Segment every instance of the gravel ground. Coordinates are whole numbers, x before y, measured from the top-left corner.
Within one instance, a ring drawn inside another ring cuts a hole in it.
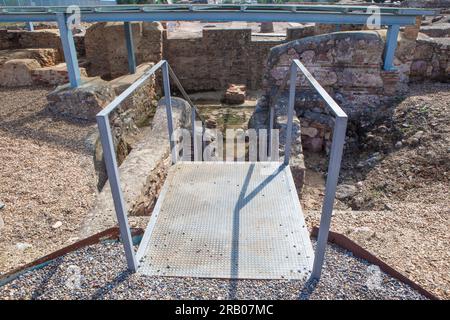
[[[96,191],[96,178],[91,154],[85,146],[86,137],[95,129],[95,125],[56,117],[47,110],[46,94],[53,88],[43,87],[30,87],[17,89],[0,88],[0,201],[6,205],[0,212],[0,274],[41,257],[75,241],[82,220],[95,199]]]
[[[0,299],[425,299],[424,297],[406,285],[377,270],[375,266],[371,265],[366,261],[353,257],[351,253],[333,245],[328,246],[326,262],[321,280],[318,284],[289,280],[242,280],[234,281],[219,279],[208,279],[165,277],[151,277],[128,273],[125,268],[126,264],[121,243],[114,242],[94,245],[68,254],[56,260],[42,269],[29,272],[0,288]]]

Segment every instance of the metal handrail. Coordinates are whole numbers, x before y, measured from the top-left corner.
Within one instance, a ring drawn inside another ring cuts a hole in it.
[[[177,161],[176,151],[172,137],[173,133],[172,105],[170,87],[170,75],[174,79],[176,84],[184,96],[188,97],[181,84],[174,74],[166,60],[162,60],[156,64],[145,72],[138,80],[133,83],[117,97],[105,108],[96,115],[105,161],[108,178],[111,189],[115,210],[119,225],[121,237],[125,251],[128,268],[132,271],[136,271],[139,263],[136,258],[127,217],[127,212],[121,188],[117,162],[115,154],[109,118],[110,113],[114,110],[137,89],[141,86],[153,75],[160,69],[162,69],[164,93],[166,108],[172,163]],[[195,134],[195,116],[198,112],[190,99],[188,101],[191,106],[191,119],[194,119],[192,125],[192,129]],[[194,138],[194,147],[196,142]]]
[[[325,195],[323,202],[321,218],[319,231],[312,274],[312,278],[319,279],[321,274],[330,225],[333,208],[336,189],[339,175],[348,118],[346,114],[335,101],[316,80],[302,63],[298,59],[294,59],[290,67],[290,78],[287,131],[284,160],[284,164],[288,166],[291,152],[292,132],[292,128],[295,100],[297,74],[299,69],[305,77],[326,103],[327,107],[332,111],[335,117],[335,122],[327,176]],[[270,132],[273,128],[274,110],[274,103],[270,104]],[[284,88],[286,83],[282,84],[279,88]],[[282,81],[287,83],[287,77]]]
[[[116,214],[119,224],[121,236],[126,256],[128,268],[132,271],[136,271],[139,265],[133,246],[127,215],[125,203],[120,185],[120,180],[111,131],[109,116],[118,106],[158,70],[162,68],[164,93],[168,125],[168,130],[172,159],[172,163],[176,163],[177,157],[172,137],[173,131],[172,106],[169,79],[171,75],[183,95],[188,97],[181,84],[172,71],[167,61],[162,60],[144,73],[137,81],[132,84],[96,116],[102,144],[108,178],[110,185]],[[297,73],[299,69],[314,88],[320,94],[334,114],[336,118],[333,134],[333,139],[324,201],[322,208],[322,214],[312,274],[312,278],[320,278],[331,219],[335,194],[344,144],[347,121],[347,115],[328,94],[303,65],[299,60],[293,60],[290,70],[290,83],[287,132],[284,161],[286,165],[289,163],[295,96]],[[192,124],[194,145],[196,140],[195,125],[196,108],[189,99],[187,99],[191,107]]]

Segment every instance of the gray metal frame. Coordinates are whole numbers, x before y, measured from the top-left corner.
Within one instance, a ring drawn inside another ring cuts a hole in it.
[[[120,178],[116,159],[116,155],[110,126],[109,115],[128,97],[146,81],[160,69],[162,69],[165,101],[168,125],[168,135],[171,149],[172,163],[177,161],[176,151],[172,137],[173,131],[172,108],[170,89],[170,74],[172,74],[176,84],[182,91],[183,95],[187,95],[178,80],[170,69],[167,61],[162,60],[144,73],[144,75],[131,85],[122,93],[111,102],[106,108],[99,112],[96,116],[101,139],[108,177],[120,230],[121,237],[126,255],[127,264],[129,269],[134,272],[137,270],[139,262],[136,258],[130,231],[127,215],[127,210],[120,184]],[[191,101],[189,100],[193,114],[191,118],[195,119],[197,112]]]
[[[128,59],[130,74],[135,72],[136,64],[130,22],[135,21],[218,21],[287,22],[310,22],[332,24],[366,24],[372,13],[368,12],[368,6],[320,5],[228,5],[125,5],[103,6],[84,6],[80,8],[82,22],[118,21],[125,22],[125,33],[128,52]],[[77,57],[71,30],[63,26],[62,16],[66,14],[67,7],[48,6],[50,7],[0,7],[0,22],[22,22],[57,21],[60,28],[65,60],[68,66],[69,79],[72,87],[79,87],[80,83]],[[416,16],[438,14],[439,10],[426,10],[414,8],[402,8],[380,7],[380,24],[388,26],[384,58],[384,70],[393,70],[393,63],[400,26],[416,24]],[[27,26],[31,29],[31,23]]]
[[[307,69],[298,59],[294,59],[290,68],[290,81],[288,111],[288,120],[284,162],[288,166],[291,152],[292,127],[295,99],[297,76],[299,70],[326,103],[327,107],[331,110],[335,117],[335,124],[333,132],[333,137],[330,155],[326,185],[325,195],[322,207],[322,212],[312,274],[311,277],[316,279],[320,278],[324,260],[325,252],[331,221],[335,195],[340,169],[348,118],[346,114],[311,74]],[[274,107],[270,108],[270,132],[273,128]],[[285,82],[281,85],[284,89]]]
[[[137,271],[143,250],[141,245],[138,250],[137,257],[134,250],[127,215],[127,210],[120,185],[120,180],[109,119],[109,115],[128,97],[158,70],[162,69],[165,101],[168,125],[168,133],[171,151],[172,164],[176,163],[177,159],[175,144],[172,138],[173,131],[172,108],[170,89],[170,76],[172,78],[182,94],[191,106],[191,117],[193,134],[192,138],[195,145],[196,141],[195,120],[198,112],[181,85],[167,61],[161,60],[115,99],[96,116],[103,148],[108,178],[110,185],[121,236],[126,256],[128,268],[133,272]],[[300,70],[308,81],[324,100],[335,116],[335,123],[326,186],[325,196],[322,208],[322,213],[312,273],[311,277],[319,279],[321,274],[330,225],[344,144],[347,122],[347,115],[316,80],[299,60],[295,59],[291,65],[289,75],[290,80],[289,93],[288,116],[287,133],[285,151],[284,164],[288,166],[291,152],[292,128],[298,70]],[[270,112],[271,118],[269,132],[273,130],[273,119],[274,111],[271,107]],[[285,88],[285,82],[281,87]]]

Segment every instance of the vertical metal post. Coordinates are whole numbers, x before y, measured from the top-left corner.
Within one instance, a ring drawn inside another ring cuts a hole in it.
[[[328,170],[325,195],[323,203],[319,230],[312,273],[311,278],[320,279],[325,253],[331,221],[335,195],[338,179],[344,144],[347,121],[347,117],[336,117],[335,127],[333,133],[333,139]]]
[[[293,118],[295,99],[295,94],[297,74],[297,66],[292,62],[290,69],[290,84],[289,95],[288,110],[288,114],[285,145],[284,164],[288,165],[291,153],[292,133]]]
[[[193,155],[194,155],[193,159],[195,162],[196,158],[195,160],[198,150],[198,145],[196,135],[197,137],[196,130],[196,111],[194,107],[192,105],[191,108],[191,131],[192,137]]]
[[[166,60],[162,67],[163,81],[164,93],[165,99],[166,111],[168,126],[168,130],[170,146],[172,159],[172,164],[175,164],[177,160],[177,155],[175,146],[175,142],[173,140],[173,127],[172,108],[171,95],[169,77],[169,68]]]
[[[26,22],[26,29],[29,31],[34,31],[34,27],[33,22]]]
[[[275,113],[275,108],[274,103],[270,102],[269,119],[269,128],[268,132],[269,136],[268,143],[268,157],[270,161],[272,161],[273,151],[274,153],[273,146],[273,142],[272,144],[273,138],[273,133]]]
[[[138,264],[136,260],[131,234],[127,217],[127,212],[124,201],[122,191],[120,187],[120,181],[111,132],[108,115],[101,116],[100,114],[97,119],[103,150],[109,183],[111,188],[112,195],[117,218],[119,225],[121,237],[125,251],[128,269],[134,272],[137,270]]]
[[[62,42],[65,60],[69,76],[71,87],[77,87],[81,84],[81,80],[76,51],[72,32],[70,28],[68,28],[66,14],[62,13],[57,13],[57,20],[60,33],[60,37]]]
[[[400,27],[399,25],[390,25],[387,32],[385,49],[384,54],[384,70],[389,71],[395,70],[393,63],[397,46],[397,41],[399,33]]]
[[[131,23],[129,22],[124,22],[124,27],[126,43],[128,58],[128,62],[129,72],[132,74],[136,73],[136,61],[133,42],[132,27]]]

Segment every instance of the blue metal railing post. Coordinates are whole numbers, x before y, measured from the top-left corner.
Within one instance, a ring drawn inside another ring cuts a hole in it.
[[[132,27],[131,22],[124,22],[124,27],[126,43],[128,58],[128,62],[129,72],[132,74],[136,73],[136,61],[134,48],[133,41]]]
[[[396,69],[395,68],[393,64],[395,56],[395,52],[397,47],[397,41],[399,33],[400,27],[399,25],[389,25],[386,37],[386,42],[384,54],[384,70],[388,71],[392,71]]]
[[[34,31],[34,27],[33,22],[26,22],[26,29],[29,31]]]
[[[133,272],[137,271],[138,263],[135,254],[127,216],[127,212],[122,192],[120,185],[120,181],[113,141],[112,138],[108,114],[103,115],[97,115],[96,119],[99,129],[108,178],[110,186],[115,209],[120,231],[121,239],[124,247],[128,269]]]
[[[70,28],[68,28],[67,22],[67,18],[65,13],[57,13],[57,20],[60,33],[60,36],[63,48],[65,60],[69,76],[71,87],[77,87],[81,84],[81,80],[76,51],[72,32]]]

